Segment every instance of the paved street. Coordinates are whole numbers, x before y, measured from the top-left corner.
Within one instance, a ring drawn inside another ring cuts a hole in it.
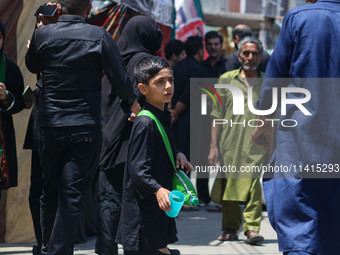
[[[225,255],[248,254],[256,254],[279,255],[277,244],[276,234],[270,226],[266,212],[263,212],[263,217],[261,233],[265,238],[265,240],[262,244],[254,246],[248,245],[244,243],[245,237],[243,233],[239,233],[239,241],[229,242],[221,242],[215,239],[220,235],[221,221],[221,213],[207,212],[205,207],[200,209],[202,210],[195,212],[191,211],[187,212],[181,212],[177,220],[178,236],[180,241],[175,244],[168,246],[171,248],[179,249],[183,255]],[[0,254],[7,255],[18,255],[31,254],[32,244],[0,244]],[[75,254],[82,255],[94,255],[94,248],[95,238],[94,238],[85,243],[76,245],[75,248]],[[123,250],[120,248],[119,254],[123,254]]]

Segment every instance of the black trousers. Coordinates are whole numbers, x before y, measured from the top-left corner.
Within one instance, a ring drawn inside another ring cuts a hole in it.
[[[283,252],[283,255],[314,255],[311,253],[309,253],[302,251],[293,252],[295,251],[291,252]]]
[[[153,251],[128,251],[124,250],[124,255],[156,255],[158,254],[157,250]]]
[[[207,176],[202,177],[202,176],[198,174],[196,182],[197,191],[200,202],[201,203],[208,203],[211,201],[209,191],[209,173],[207,173]],[[200,174],[202,174],[201,172]]]
[[[89,176],[97,169],[98,165],[101,143],[101,131],[100,126],[73,126],[71,127],[63,127],[41,128],[41,164],[43,171],[43,182],[41,202],[42,250],[42,254],[55,255],[66,255],[73,254],[73,246],[74,234],[78,224],[79,215],[82,208],[82,197],[89,187]]]
[[[196,184],[196,186],[200,203],[209,203],[211,200],[209,190],[209,183],[210,173],[208,172],[203,172],[197,171]],[[202,150],[201,154],[204,155],[203,159],[199,159],[199,165],[208,166],[209,166],[209,163],[207,159],[208,157],[208,150],[204,151],[201,149]],[[209,146],[207,142],[206,144],[202,145],[208,148],[209,148]]]
[[[115,169],[103,171],[99,171],[98,178],[98,190],[99,210],[99,214],[97,228],[97,238],[95,250],[96,253],[102,255],[118,255],[118,247],[115,241],[119,222],[121,209],[122,193],[124,172],[124,168],[125,164],[122,164],[115,168]]]
[[[29,205],[33,222],[35,236],[39,247],[40,249],[42,245],[42,237],[40,221],[40,198],[42,194],[42,170],[40,162],[39,152],[35,151],[32,150],[31,165],[31,182],[29,194]]]

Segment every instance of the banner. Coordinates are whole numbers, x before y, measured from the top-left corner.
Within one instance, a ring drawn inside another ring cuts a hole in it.
[[[173,25],[173,15],[174,7],[173,0],[142,0],[138,1],[132,0],[121,0],[123,1],[120,1],[125,3],[131,8],[146,15],[151,17],[156,20],[156,22],[166,26],[172,27]]]
[[[199,0],[186,0],[188,1],[180,0],[176,0],[175,3],[176,12],[175,27],[175,38],[184,41],[189,37],[198,35],[204,37],[205,31],[205,26],[201,5]]]

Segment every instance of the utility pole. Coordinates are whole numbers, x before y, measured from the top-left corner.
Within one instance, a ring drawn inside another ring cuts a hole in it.
[[[260,23],[259,40],[262,42],[264,49],[267,49],[266,34],[265,26],[265,22],[267,15],[267,6],[268,0],[262,0],[262,9],[263,19]]]
[[[246,0],[241,0],[240,3],[240,13],[242,14],[246,13]]]

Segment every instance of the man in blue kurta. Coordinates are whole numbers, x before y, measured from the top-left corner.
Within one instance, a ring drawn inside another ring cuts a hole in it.
[[[292,104],[287,105],[286,116],[280,115],[280,119],[294,119],[298,125],[290,128],[285,127],[279,123],[276,133],[276,147],[270,163],[276,166],[310,167],[310,169],[318,164],[326,164],[325,172],[322,179],[309,178],[298,174],[293,178],[274,178],[264,181],[264,189],[267,205],[269,218],[278,235],[279,249],[285,254],[318,254],[327,255],[340,254],[340,244],[338,240],[340,229],[340,185],[339,172],[330,176],[331,169],[338,166],[340,162],[340,83],[330,79],[325,80],[311,79],[310,82],[300,82],[299,87],[310,90],[311,98],[302,105],[309,111],[311,115],[304,114],[301,109]],[[282,30],[266,70],[265,78],[302,78],[326,78],[340,78],[340,0],[309,0],[315,4],[307,5],[291,10],[286,16],[283,22]],[[272,89],[282,83],[275,82],[271,79],[266,79],[261,92],[260,109],[270,109],[272,102]],[[290,98],[299,99],[299,94],[289,94]],[[298,86],[290,84],[289,88]]]

